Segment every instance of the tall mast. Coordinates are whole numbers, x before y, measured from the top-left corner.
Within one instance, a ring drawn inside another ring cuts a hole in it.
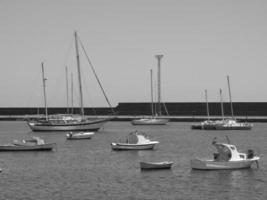
[[[66,99],[67,103],[66,101],[67,105],[67,114],[69,114],[69,93],[68,78],[68,69],[67,65],[65,69],[66,71]]]
[[[71,72],[71,114],[75,113],[74,112],[73,105],[73,75]]]
[[[221,106],[222,118],[224,121],[224,113],[223,102],[222,93],[222,89],[220,89],[220,96]]]
[[[78,41],[77,34],[75,30],[74,34],[75,38],[76,55],[77,62],[78,76],[79,85],[80,101],[80,111],[83,118],[84,118],[84,114],[83,99],[82,87],[81,74],[80,63],[79,56]]]
[[[44,97],[45,111],[46,120],[48,120],[48,112],[47,108],[46,95],[46,86],[45,81],[47,80],[44,76],[44,65],[42,61],[41,65],[42,69],[42,74],[43,88]]]
[[[234,117],[233,110],[232,97],[231,96],[230,83],[229,75],[227,75],[228,87],[230,101],[231,111],[231,115],[233,119]]]
[[[158,62],[158,109],[157,114],[160,115],[161,115],[161,60],[163,56],[164,55],[155,55],[156,58]]]
[[[154,109],[153,94],[153,72],[151,68],[150,73],[151,87],[151,105],[152,117],[154,117]]]
[[[206,105],[207,112],[208,120],[210,120],[209,109],[208,101],[208,97],[207,90],[205,90],[205,93]]]

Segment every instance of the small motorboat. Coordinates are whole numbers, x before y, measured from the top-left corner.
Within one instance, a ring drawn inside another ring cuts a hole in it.
[[[140,168],[143,170],[148,170],[163,169],[171,169],[171,168],[173,164],[173,162],[165,161],[161,162],[140,162]]]
[[[32,139],[28,140],[21,140],[23,141],[14,140],[13,143],[10,144],[0,145],[0,151],[52,151],[56,144],[54,143],[45,143],[41,138],[37,137],[32,137]]]
[[[191,160],[191,165],[192,169],[207,170],[219,170],[232,169],[236,169],[251,168],[252,164],[255,162],[258,168],[258,161],[260,157],[254,155],[254,151],[250,149],[245,153],[239,153],[235,145],[223,143],[218,143],[215,139],[212,143],[215,147],[217,149],[217,153],[214,153],[214,158],[212,159],[195,159]]]
[[[159,143],[158,141],[151,141],[146,134],[141,132],[135,131],[136,132],[131,132],[125,139],[124,141],[120,140],[119,142],[115,143],[111,143],[111,146],[113,150],[148,150],[153,149],[156,144],[160,144]]]
[[[66,133],[66,137],[68,140],[72,140],[87,139],[91,139],[92,137],[95,133],[93,132],[81,132],[75,133],[71,132],[67,134]]]

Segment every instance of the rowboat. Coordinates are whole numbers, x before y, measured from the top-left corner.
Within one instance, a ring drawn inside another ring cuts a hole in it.
[[[252,164],[255,163],[258,167],[258,161],[260,157],[254,155],[254,151],[250,149],[245,153],[239,153],[235,145],[223,143],[219,143],[214,140],[212,144],[214,145],[217,150],[217,153],[214,153],[213,159],[198,159],[198,158],[191,160],[191,168],[193,169],[206,170],[217,170],[234,169],[238,169],[251,168]]]
[[[28,140],[21,140],[23,141],[14,140],[13,143],[9,144],[0,145],[0,151],[52,151],[56,144],[54,143],[44,143],[44,140],[43,140],[38,137],[33,137],[32,139]]]
[[[75,133],[71,132],[67,134],[66,133],[66,137],[68,140],[72,140],[85,139],[91,139],[91,137],[96,133],[92,132],[81,132]]]
[[[140,162],[140,168],[143,170],[147,170],[162,169],[171,169],[171,168],[173,164],[173,162],[165,161],[161,162]]]
[[[148,150],[153,149],[156,144],[160,144],[159,143],[158,141],[151,141],[145,133],[143,133],[135,131],[135,132],[130,133],[124,140],[125,141],[120,140],[119,142],[115,143],[111,143],[111,146],[113,150]]]

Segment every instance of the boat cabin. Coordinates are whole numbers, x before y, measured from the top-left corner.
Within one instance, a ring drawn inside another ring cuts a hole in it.
[[[231,144],[219,143],[215,142],[213,144],[217,150],[217,153],[214,153],[214,161],[224,162],[231,161],[236,161],[245,160],[249,158],[253,158],[254,157],[253,152],[252,150],[249,150],[248,153],[249,154],[243,153],[238,152],[236,146],[235,146]]]

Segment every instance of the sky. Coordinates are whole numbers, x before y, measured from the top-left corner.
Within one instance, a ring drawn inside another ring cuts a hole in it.
[[[208,101],[213,102],[220,102],[219,89],[223,90],[223,101],[229,101],[226,76],[230,75],[232,98],[233,102],[267,102],[267,96],[266,84],[267,66],[267,1],[261,0],[125,0],[6,0],[0,0],[0,102],[0,107],[40,107],[44,105],[41,72],[41,62],[44,62],[46,82],[47,102],[48,107],[66,107],[66,76],[65,69],[68,65],[68,78],[70,87],[70,74],[73,74],[74,90],[74,105],[78,105],[78,86],[73,33],[77,32],[96,71],[110,101],[114,107],[120,102],[150,102],[150,69],[153,69],[153,83],[155,98],[157,85],[157,62],[155,54],[164,54],[161,63],[161,94],[163,102],[205,102],[205,96],[204,89],[208,90]],[[107,106],[105,99],[93,75],[85,56],[80,47],[81,67],[83,80],[84,102],[85,106]]]

